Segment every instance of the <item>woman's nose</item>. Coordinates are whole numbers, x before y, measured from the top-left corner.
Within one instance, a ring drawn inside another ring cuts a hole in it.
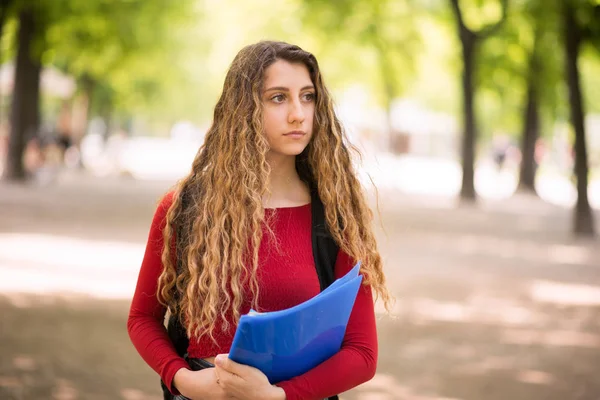
[[[288,121],[290,123],[299,122],[303,122],[305,117],[304,110],[302,105],[299,101],[295,101],[290,103],[290,108],[289,112]]]

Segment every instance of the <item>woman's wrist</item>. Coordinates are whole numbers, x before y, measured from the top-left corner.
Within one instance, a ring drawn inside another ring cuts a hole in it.
[[[173,385],[180,393],[185,395],[185,393],[186,383],[189,376],[192,371],[186,368],[180,368],[175,374],[173,380]]]

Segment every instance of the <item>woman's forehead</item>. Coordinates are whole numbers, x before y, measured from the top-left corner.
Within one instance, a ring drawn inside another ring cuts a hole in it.
[[[307,67],[302,62],[293,63],[283,60],[278,60],[268,67],[265,72],[264,89],[267,90],[274,87],[292,89],[303,88],[307,86],[312,86],[312,81]]]

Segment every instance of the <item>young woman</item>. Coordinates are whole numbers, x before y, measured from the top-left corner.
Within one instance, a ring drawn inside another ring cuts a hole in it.
[[[371,225],[372,216],[353,168],[344,133],[321,75],[316,58],[296,45],[265,41],[243,48],[235,58],[226,76],[222,94],[215,108],[213,123],[187,177],[162,199],[155,213],[128,321],[129,335],[140,355],[160,376],[171,392],[193,399],[237,399],[241,400],[288,399],[322,399],[350,389],[372,378],[375,373],[378,349],[372,292],[381,297],[387,306],[390,299]],[[324,205],[327,224],[340,249],[335,266],[335,277],[345,275],[358,259],[362,261],[363,284],[357,296],[340,352],[301,376],[272,385],[260,370],[230,361],[226,355],[231,345],[239,317],[253,308],[259,311],[274,311],[294,306],[318,294],[320,289],[312,253],[311,230],[311,190],[317,192]],[[190,338],[187,357],[216,363],[216,367],[193,371],[186,360],[178,355],[163,325],[166,310],[180,316]],[[178,259],[183,267],[177,271]]]

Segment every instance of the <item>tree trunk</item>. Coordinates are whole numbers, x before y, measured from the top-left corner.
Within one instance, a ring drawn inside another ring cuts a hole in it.
[[[574,216],[574,233],[578,235],[591,236],[595,234],[593,214],[589,203],[587,190],[588,186],[588,165],[585,135],[584,114],[578,62],[581,40],[581,33],[574,17],[574,10],[569,0],[565,0],[563,13],[564,35],[566,54],[566,71],[569,90],[569,96],[571,123],[575,133],[575,162],[574,171],[577,182],[577,199]]]
[[[22,10],[19,16],[18,48],[15,66],[14,84],[11,113],[11,126],[4,179],[12,181],[22,181],[27,178],[23,162],[23,156],[28,141],[37,135],[39,124],[39,92],[41,68],[40,60],[32,56],[32,42],[34,38],[36,27],[33,12],[29,10]]]
[[[475,69],[476,65],[477,47],[479,42],[484,40],[498,30],[506,20],[508,0],[501,0],[502,10],[502,18],[496,23],[481,29],[476,32],[470,30],[464,22],[463,17],[458,0],[450,0],[450,4],[455,15],[463,54],[463,74],[462,79],[463,101],[463,136],[461,153],[463,174],[460,195],[460,201],[475,202],[477,197],[476,194],[474,181],[475,173],[475,153],[477,137],[477,127],[474,106],[475,88],[474,81],[476,73]]]
[[[524,116],[523,129],[521,146],[522,160],[521,160],[518,191],[536,194],[535,183],[535,177],[537,169],[535,154],[536,143],[539,137],[540,121],[539,112],[538,93],[536,87],[535,78],[534,74],[530,74],[528,85],[526,104]]]
[[[475,65],[475,52],[477,41],[476,35],[464,28],[461,31],[461,40],[464,66],[462,79],[463,101],[463,129],[464,129],[462,141],[462,167],[463,171],[461,191],[460,192],[461,200],[472,202],[476,201],[476,193],[474,183],[475,143],[477,136],[476,124],[474,106],[475,91],[474,87]]]

